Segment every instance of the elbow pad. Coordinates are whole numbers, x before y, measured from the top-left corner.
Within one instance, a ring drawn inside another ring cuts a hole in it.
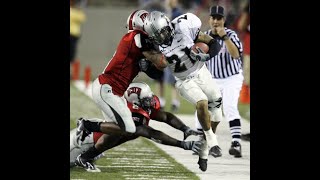
[[[217,55],[219,52],[222,46],[221,46],[217,40],[213,39],[208,43],[209,49],[208,55],[209,53],[210,57],[211,58]]]

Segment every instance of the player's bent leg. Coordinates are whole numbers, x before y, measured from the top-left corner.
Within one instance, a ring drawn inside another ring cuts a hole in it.
[[[209,151],[209,154],[216,158],[216,157],[220,157],[222,156],[222,152],[221,148],[217,145],[213,146]],[[195,117],[195,126],[199,131],[203,131],[202,128],[202,127],[196,115]],[[215,134],[216,128],[220,122],[215,122],[211,121],[211,124],[212,130]],[[197,155],[200,153],[198,152],[194,152],[193,155]],[[200,142],[203,138],[204,137],[200,137]]]
[[[131,135],[130,136],[124,135],[120,136],[116,135],[109,135],[105,134],[99,138],[95,146],[98,149],[103,152],[110,149],[120,145],[128,141],[136,139],[139,136]]]
[[[196,108],[197,112],[197,116],[200,123],[203,129],[204,134],[207,141],[207,144],[209,147],[210,148],[219,144],[218,143],[216,136],[213,132],[211,128],[211,124],[210,117],[208,109],[208,102],[204,100],[198,102]]]
[[[92,94],[93,98],[96,103],[99,107],[104,113],[107,117],[117,123],[121,130],[126,132],[133,133],[137,130],[136,129],[134,122],[132,120],[131,113],[127,106],[126,101],[124,97],[120,97],[112,93],[112,88],[110,85],[106,84],[101,85],[98,79],[97,79],[93,82],[92,89],[93,87]]]
[[[198,102],[197,103],[196,108],[197,112],[197,116],[200,123],[202,127],[205,131],[209,130],[209,129],[211,126],[210,121],[210,117],[208,109],[208,101],[206,100],[202,100]]]

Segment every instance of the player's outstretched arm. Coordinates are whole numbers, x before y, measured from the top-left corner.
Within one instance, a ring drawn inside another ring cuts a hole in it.
[[[156,66],[149,61],[145,59],[141,59],[139,62],[139,66],[141,71],[146,73],[149,77],[156,80],[161,78],[162,77],[164,72],[162,71],[164,70],[159,70]]]
[[[161,122],[167,123],[169,125],[183,132],[184,134],[184,141],[188,136],[193,135],[199,135],[202,133],[194,130],[193,130],[182,122],[178,117],[173,114],[169,112],[163,111],[158,111],[158,112],[153,119],[154,120]]]
[[[137,126],[135,134],[140,136],[145,137],[154,141],[161,144],[172,146],[179,147],[186,150],[191,150],[195,151],[199,146],[200,148],[201,142],[199,141],[180,141],[174,138],[173,138],[161,131],[153,129],[152,127],[144,125],[140,125],[142,126]]]
[[[146,58],[147,59],[153,63],[157,68],[161,70],[167,67],[168,63],[167,63],[166,59],[163,54],[159,52],[154,50],[149,50],[151,51],[143,51],[143,54]]]

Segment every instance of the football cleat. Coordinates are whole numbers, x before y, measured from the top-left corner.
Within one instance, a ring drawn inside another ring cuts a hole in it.
[[[84,141],[84,140],[91,132],[87,130],[84,126],[84,123],[85,119],[81,117],[81,119],[80,117],[77,121],[76,139],[76,142],[78,146],[80,146],[82,141]]]
[[[214,146],[210,149],[209,154],[210,154],[214,157],[216,158],[217,157],[221,157],[222,156],[221,149],[217,144],[216,146]]]
[[[75,164],[78,166],[83,167],[86,171],[91,172],[101,172],[101,170],[94,165],[91,161],[87,161],[81,157],[81,153],[76,159]]]
[[[208,160],[207,159],[203,159],[199,157],[198,164],[200,169],[204,172],[207,170],[207,162]]]
[[[229,150],[229,154],[231,155],[235,155],[233,156],[237,158],[243,157],[242,156],[241,144],[237,141],[233,141],[231,144],[231,146]]]

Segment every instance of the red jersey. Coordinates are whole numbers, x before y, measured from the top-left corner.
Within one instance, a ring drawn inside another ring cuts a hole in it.
[[[114,55],[105,68],[104,72],[98,76],[100,84],[109,84],[112,88],[114,94],[116,95],[123,96],[124,92],[125,92],[129,85],[138,74],[140,70],[138,63],[139,59],[145,58],[142,52],[149,50],[149,47],[152,47],[148,41],[147,35],[141,31],[135,30],[124,35],[121,40]]]

